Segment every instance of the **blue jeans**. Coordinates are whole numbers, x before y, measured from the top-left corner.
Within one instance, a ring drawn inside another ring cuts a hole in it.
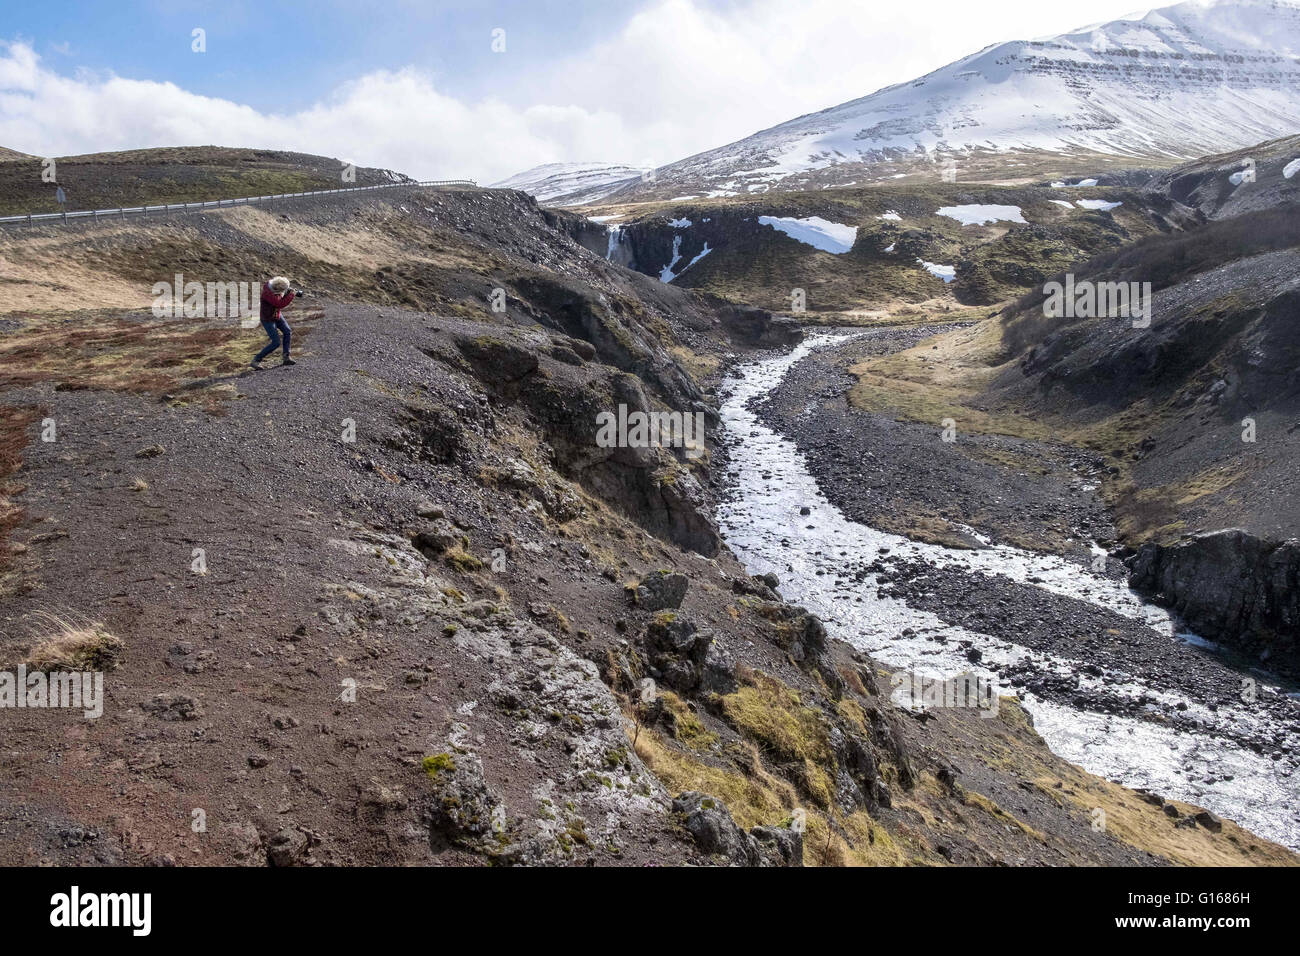
[[[269,344],[258,353],[254,361],[260,361],[280,347],[283,341],[283,356],[285,360],[289,358],[292,327],[281,317],[271,321],[263,321],[262,326],[270,340]],[[281,331],[284,335],[281,340]]]

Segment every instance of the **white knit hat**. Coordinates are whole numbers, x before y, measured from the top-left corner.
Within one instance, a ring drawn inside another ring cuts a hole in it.
[[[277,276],[270,279],[268,283],[269,287],[274,291],[279,292],[283,292],[288,290],[290,286],[290,281],[285,277],[281,276]]]

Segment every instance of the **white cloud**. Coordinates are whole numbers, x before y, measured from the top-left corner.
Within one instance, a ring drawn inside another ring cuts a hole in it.
[[[1058,32],[1075,25],[1036,0],[1003,0],[994,18],[985,6],[954,0],[933,0],[926,4],[864,4],[850,0],[753,0],[714,11],[693,0],[652,0],[616,32],[534,74],[502,82],[495,97],[468,103],[438,90],[431,73],[411,67],[373,72],[338,86],[306,110],[272,116],[233,101],[197,95],[172,84],[84,72],[67,77],[49,68],[26,42],[0,43],[0,145],[47,156],[151,146],[211,144],[291,149],[328,155],[432,178],[469,176],[488,183],[542,162],[582,160],[661,164],[737,139],[766,126],[906,80],[999,39]]]
[[[516,171],[522,158],[548,154],[560,148],[597,148],[598,140],[586,141],[573,133],[618,126],[617,119],[576,108],[534,107],[520,109],[492,101],[469,105],[437,92],[428,76],[412,69],[372,73],[346,84],[309,109],[287,115],[269,115],[231,101],[197,95],[170,83],[84,75],[65,77],[45,68],[29,46],[10,42],[0,53],[0,144],[44,156],[153,146],[210,144],[290,149],[341,157],[365,165],[380,165],[428,177],[457,177],[475,174],[484,179]]]
[[[667,162],[722,145],[792,118],[862,97],[891,84],[909,81],[994,43],[1062,33],[1079,26],[1078,16],[1112,20],[1127,13],[1133,0],[1097,0],[1083,13],[1037,0],[1000,0],[993,5],[951,0],[887,3],[858,0],[748,0],[715,11],[694,0],[656,0],[631,18],[623,29],[532,83],[537,95],[556,101],[572,101],[636,120],[624,152],[583,158]]]

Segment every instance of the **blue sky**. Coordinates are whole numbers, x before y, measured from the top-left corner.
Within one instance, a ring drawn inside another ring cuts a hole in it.
[[[608,0],[473,2],[469,0],[319,0],[315,3],[177,0],[8,2],[0,21],[0,145],[44,156],[151,146],[208,144],[297,149],[434,178],[469,177],[488,183],[542,162],[589,161],[658,165],[744,137],[762,128],[914,78],[990,43],[1048,35],[1122,15],[1133,0],[1099,0],[1079,9],[1032,0],[915,0],[901,5],[862,0]],[[192,30],[206,30],[206,52],[192,51]],[[493,30],[504,30],[505,51],[493,51]]]
[[[142,80],[172,81],[198,94],[237,100],[263,110],[298,109],[309,105],[342,80],[376,69],[412,65],[428,69],[448,92],[471,97],[483,96],[560,56],[581,51],[591,39],[614,31],[631,17],[635,4],[581,0],[559,4],[539,2],[358,2],[354,0],[319,0],[311,3],[177,0],[136,3],[82,0],[78,2],[29,2],[5,11],[0,23],[0,38],[30,40],[53,69],[111,71]],[[507,29],[507,56],[494,55],[489,45],[492,29]],[[207,56],[193,55],[191,35],[194,28],[206,30]]]

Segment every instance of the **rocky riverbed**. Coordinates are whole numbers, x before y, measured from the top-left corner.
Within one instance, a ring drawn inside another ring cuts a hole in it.
[[[1201,803],[1293,848],[1300,842],[1300,816],[1294,807],[1295,773],[1300,757],[1300,706],[1293,689],[1181,631],[1176,622],[1126,589],[1124,565],[1095,544],[1114,534],[1091,478],[1098,464],[1083,451],[996,436],[956,443],[943,443],[937,426],[903,422],[851,408],[844,396],[853,380],[847,369],[865,355],[912,346],[938,329],[883,329],[814,337],[791,353],[743,366],[727,387],[722,416],[731,433],[730,491],[719,510],[725,539],[754,570],[773,570],[782,576],[783,592],[822,613],[831,631],[893,667],[949,676],[966,669],[1021,697],[1054,750],[1097,774]],[[922,532],[934,530],[927,514],[960,531],[961,540],[939,543],[890,533],[872,519],[901,501]],[[1039,473],[1016,469],[983,452],[998,445],[1021,461],[1041,462]],[[1015,543],[1036,538],[1053,543],[1049,551],[1022,550]]]

